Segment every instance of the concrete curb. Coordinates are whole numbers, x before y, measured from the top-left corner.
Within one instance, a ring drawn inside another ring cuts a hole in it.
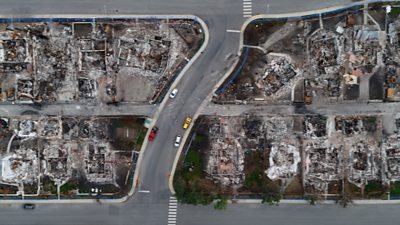
[[[202,45],[198,51],[196,53],[190,60],[183,69],[173,83],[170,88],[157,110],[151,126],[154,126],[161,112],[168,100],[168,97],[171,91],[175,88],[186,72],[202,53],[207,46],[209,41],[209,32],[208,28],[206,24],[201,18],[194,16],[192,17],[197,19],[195,21],[199,22],[203,29],[204,35],[204,41]],[[172,188],[171,178],[174,175],[176,167],[176,163],[179,159],[179,157],[175,158],[171,171],[171,176],[170,174],[168,185],[169,185],[169,189],[172,190],[171,193],[175,194],[173,187]],[[182,144],[178,149],[177,155],[178,157],[180,155],[184,145]],[[187,138],[187,137],[190,132],[186,132],[183,137],[182,143],[184,143]],[[137,168],[139,168],[139,160],[141,160],[141,155],[144,155],[140,153]],[[191,123],[190,127],[187,129],[190,131],[193,125],[193,123]],[[140,173],[134,173],[136,174],[134,175],[138,174]],[[134,181],[135,183],[135,179],[134,177]]]
[[[90,14],[46,14],[44,15],[33,15],[28,18],[23,15],[0,15],[0,18],[13,20],[44,19],[121,19],[125,18],[132,19],[190,19],[199,23],[203,29],[204,35],[204,42],[194,56],[192,57],[179,74],[171,86],[170,89],[158,108],[156,112],[150,127],[153,127],[156,123],[158,118],[168,99],[168,95],[173,88],[175,88],[185,73],[202,53],[208,44],[209,38],[209,33],[207,25],[202,19],[194,15],[138,15],[134,14],[112,15]],[[141,162],[148,143],[147,138],[152,129],[148,129],[143,143],[140,150],[138,161],[137,161],[131,189],[127,195],[121,198],[115,199],[101,199],[100,203],[121,203],[126,201],[135,194],[137,184],[139,179]],[[17,203],[21,204],[26,203],[44,204],[59,203],[86,203],[90,204],[97,203],[97,199],[50,199],[52,200],[44,199],[23,199],[19,200],[0,200],[0,204],[10,204]]]
[[[389,204],[400,204],[400,200],[379,200],[367,199],[365,200],[354,200],[349,204],[352,205],[370,205]],[[235,199],[233,200],[229,200],[229,203],[234,204],[260,204],[262,203],[262,199]],[[305,204],[309,205],[310,204],[308,200],[302,199],[282,199],[284,200],[280,200],[279,204]],[[326,205],[339,204],[334,200],[318,200],[320,201],[316,201],[316,205]]]
[[[174,196],[175,192],[175,191],[173,187],[173,178],[175,173],[176,167],[178,162],[185,143],[189,134],[198,115],[197,116],[197,112],[193,117],[193,121],[189,126],[187,130],[183,135],[180,147],[179,147],[174,160],[170,173],[168,184],[170,191]],[[192,59],[191,59],[187,65],[188,66],[183,69],[181,73],[185,73],[189,68],[192,63],[200,56],[208,44],[209,40],[209,31],[206,23],[202,20],[200,18],[198,22],[202,25],[205,36],[205,39],[202,46]],[[170,89],[170,90],[174,89],[177,84],[182,77],[183,76],[179,76],[173,84]],[[163,102],[165,105],[164,101],[166,102],[168,99],[168,97],[166,97]]]
[[[197,121],[196,120],[205,106],[209,103],[212,97],[215,92],[225,81],[233,71],[236,67],[240,59],[244,43],[244,32],[247,26],[252,22],[258,19],[275,19],[294,18],[298,17],[315,15],[337,11],[342,10],[367,3],[382,2],[395,2],[395,0],[368,0],[366,1],[355,2],[350,4],[331,7],[315,10],[306,11],[302,12],[291,13],[277,14],[262,14],[251,17],[246,20],[243,24],[240,29],[240,37],[238,53],[238,57],[230,68],[225,74],[221,80],[214,86],[213,90],[202,103],[198,109],[193,117],[193,121]],[[185,145],[181,145],[176,155],[172,168],[169,180],[169,186],[171,194],[176,194],[173,186],[173,180],[177,164],[184,146]],[[400,204],[400,200],[353,200],[353,204]],[[262,200],[260,199],[237,199],[228,201],[232,204],[261,204]],[[310,204],[307,200],[302,199],[296,200],[281,200],[278,204]],[[188,137],[193,126],[194,122],[193,122],[188,129],[188,130],[183,137],[182,143],[185,143]],[[335,201],[326,200],[324,201],[319,201],[318,204],[336,204]]]

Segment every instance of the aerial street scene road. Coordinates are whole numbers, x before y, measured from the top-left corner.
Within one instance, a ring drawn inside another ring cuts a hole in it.
[[[239,225],[346,224],[353,225],[399,224],[400,193],[400,1],[316,0],[94,0],[67,1],[55,0],[0,0],[0,225]]]

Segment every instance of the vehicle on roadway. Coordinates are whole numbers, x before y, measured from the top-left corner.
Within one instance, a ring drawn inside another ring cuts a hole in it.
[[[175,140],[174,145],[175,147],[179,147],[181,140],[181,135],[177,135]]]
[[[158,127],[154,126],[151,131],[151,132],[148,137],[149,142],[150,141],[153,141],[154,140],[158,130]]]
[[[35,204],[30,204],[28,203],[23,205],[23,209],[27,209],[31,210],[35,209]]]
[[[183,129],[187,129],[189,126],[192,120],[192,118],[188,117],[185,119],[185,121],[183,125]]]
[[[176,94],[177,96],[178,91],[177,87],[176,89],[175,87],[171,92],[169,96],[171,99],[175,98]]]

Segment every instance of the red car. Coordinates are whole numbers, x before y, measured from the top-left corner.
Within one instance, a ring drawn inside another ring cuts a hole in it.
[[[150,134],[148,138],[149,141],[153,141],[154,140],[157,133],[158,129],[157,127],[153,127]]]

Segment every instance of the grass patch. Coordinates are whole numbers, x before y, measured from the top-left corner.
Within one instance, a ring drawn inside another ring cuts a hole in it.
[[[176,196],[178,200],[182,203],[197,205],[207,205],[211,203],[216,199],[221,199],[221,188],[212,181],[206,178],[203,169],[203,156],[201,149],[207,146],[208,141],[207,136],[197,134],[190,147],[183,162],[181,162],[175,173],[174,180],[174,188],[176,192]],[[223,202],[218,205],[218,209],[223,206]]]
[[[392,17],[396,18],[400,13],[400,8],[398,7],[392,7],[391,12],[389,14],[390,17]]]
[[[384,196],[387,188],[379,181],[369,181],[367,185],[366,185],[364,189],[364,193],[367,198],[371,197],[375,198],[379,198]]]
[[[184,162],[184,167],[188,167],[188,172],[185,174],[189,175],[188,178],[188,179],[196,177],[200,178],[203,176],[202,167],[202,161],[200,152],[196,151],[192,149],[189,149]]]
[[[243,192],[250,192],[256,194],[262,194],[268,196],[273,196],[277,195],[280,191],[280,180],[274,181],[270,180],[264,173],[264,172],[269,165],[267,160],[265,159],[266,155],[259,151],[252,151],[247,153],[246,152],[245,161],[245,173],[246,175],[244,183],[244,188]]]
[[[76,182],[70,181],[68,181],[68,182],[61,186],[60,189],[60,193],[64,194],[68,194],[72,191],[77,190],[78,187]]]
[[[392,182],[390,188],[390,195],[393,196],[400,196],[400,181],[395,181],[397,182]]]
[[[141,147],[146,136],[147,130],[146,128],[142,127],[140,127],[138,132],[135,145],[136,145],[136,149],[139,150]]]
[[[44,182],[43,185],[43,191],[48,192],[50,192],[52,194],[57,194],[57,186],[53,183],[55,182]]]
[[[375,192],[381,192],[382,190],[382,186],[379,182],[375,181],[370,181],[365,187],[364,191],[368,193]]]

